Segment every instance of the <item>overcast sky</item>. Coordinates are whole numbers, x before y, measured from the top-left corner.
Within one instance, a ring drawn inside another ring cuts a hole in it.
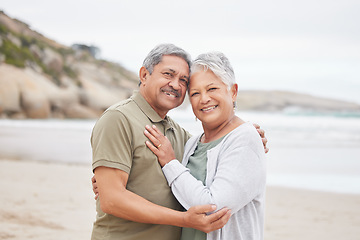
[[[215,50],[224,52],[229,58],[234,68],[240,89],[288,90],[360,102],[360,0],[246,0],[221,0],[217,1],[207,0],[154,0],[150,1],[92,0],[31,0],[1,0],[0,8],[11,17],[26,22],[33,29],[59,42],[69,46],[74,43],[81,43],[98,46],[101,50],[101,58],[118,62],[136,73],[139,69],[145,56],[157,44],[166,42],[175,44],[185,49],[194,57],[203,52]]]

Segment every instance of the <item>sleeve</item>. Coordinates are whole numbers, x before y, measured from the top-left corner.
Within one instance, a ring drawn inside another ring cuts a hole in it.
[[[224,207],[230,208],[233,213],[238,211],[254,199],[265,190],[265,172],[264,159],[262,158],[248,146],[239,146],[234,140],[227,149],[221,150],[218,156],[218,162],[213,181],[210,186],[204,186],[202,182],[193,177],[188,169],[175,161],[170,162],[171,164],[164,166],[163,171],[175,196],[184,208],[188,209],[192,206],[207,204],[215,204],[219,210]]]
[[[93,170],[98,167],[102,166],[119,169],[129,173],[132,165],[132,144],[131,146],[132,138],[131,129],[128,121],[124,115],[120,111],[114,110],[110,110],[103,115],[97,122],[94,127],[91,138],[93,160],[92,165]]]

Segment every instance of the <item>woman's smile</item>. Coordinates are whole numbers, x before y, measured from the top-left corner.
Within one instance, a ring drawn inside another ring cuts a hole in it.
[[[218,105],[214,105],[214,106],[205,107],[200,110],[200,111],[205,112],[209,112],[213,110],[218,107]]]

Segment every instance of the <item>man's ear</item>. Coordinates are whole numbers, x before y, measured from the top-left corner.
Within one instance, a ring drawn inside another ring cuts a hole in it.
[[[234,84],[231,88],[230,90],[231,92],[233,102],[235,102],[237,98],[238,90],[238,84]]]
[[[149,72],[144,66],[140,68],[139,72],[139,76],[141,83],[141,84],[145,84],[146,80],[147,80],[149,75],[151,74]]]

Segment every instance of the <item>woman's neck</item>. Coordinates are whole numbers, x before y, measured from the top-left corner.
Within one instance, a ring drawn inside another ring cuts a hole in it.
[[[205,124],[203,124],[203,126],[204,134],[200,140],[203,143],[207,143],[218,139],[224,136],[239,126],[244,123],[244,121],[235,115],[234,115],[227,121],[216,127],[209,127]]]

